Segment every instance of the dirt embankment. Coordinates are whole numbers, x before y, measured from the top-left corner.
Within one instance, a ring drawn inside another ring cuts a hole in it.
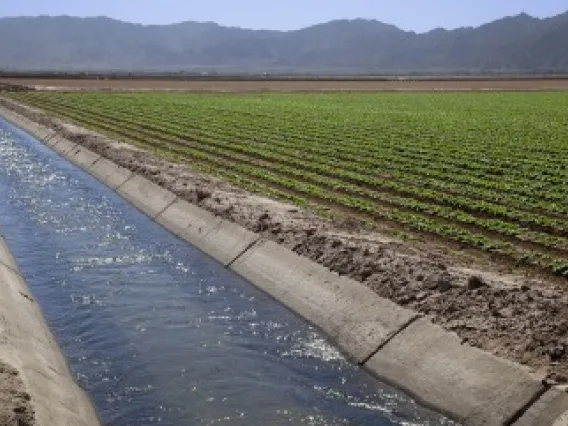
[[[35,90],[33,87],[22,85],[15,84],[8,82],[4,82],[0,79],[0,92],[2,91],[15,92],[19,92]]]
[[[123,143],[114,142],[94,133],[65,123],[10,101],[2,100],[1,104],[59,132],[64,136],[175,192],[178,196],[279,243],[339,273],[361,281],[380,295],[429,316],[445,329],[456,332],[466,344],[478,347],[530,367],[550,383],[568,383],[568,294],[565,281],[548,282],[541,280],[503,275],[489,268],[483,272],[434,252],[430,252],[367,230],[356,223],[338,223],[318,217],[295,207],[249,193],[212,177],[195,172],[189,165],[173,163]]]
[[[31,397],[25,390],[24,385],[19,377],[19,374],[17,370],[0,361],[0,425],[7,426],[32,426],[36,424],[33,409],[31,405]]]
[[[439,79],[409,78],[374,80],[370,79],[316,80],[302,79],[282,80],[225,80],[221,79],[199,80],[176,80],[144,78],[132,79],[99,79],[29,78],[0,78],[0,84],[50,90],[99,90],[128,91],[137,90],[216,92],[248,92],[271,91],[284,92],[339,91],[476,91],[484,90],[519,91],[568,90],[568,78],[513,78]]]

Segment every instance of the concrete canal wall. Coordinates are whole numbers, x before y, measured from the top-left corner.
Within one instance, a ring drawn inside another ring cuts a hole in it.
[[[45,322],[40,308],[34,299],[18,267],[3,238],[0,235],[0,424],[28,426],[34,425],[41,426],[94,426],[99,424],[95,411],[86,394],[75,381],[63,355],[54,338]]]

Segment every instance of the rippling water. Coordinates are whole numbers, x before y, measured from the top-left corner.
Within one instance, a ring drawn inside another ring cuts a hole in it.
[[[165,231],[92,178],[54,154],[28,135],[0,120],[0,200],[0,226],[80,383],[90,393],[105,425],[264,425],[295,424],[318,425],[443,425],[451,423],[443,418],[419,407],[410,399],[375,380],[348,362],[314,329],[228,270]]]

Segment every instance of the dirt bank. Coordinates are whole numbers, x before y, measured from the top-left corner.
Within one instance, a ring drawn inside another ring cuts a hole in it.
[[[487,264],[468,264],[467,260],[454,258],[428,249],[428,244],[411,244],[395,240],[365,229],[357,222],[336,222],[318,217],[295,207],[249,193],[212,177],[195,172],[187,165],[172,163],[147,152],[65,123],[3,99],[1,104],[56,130],[69,139],[81,144],[175,192],[178,196],[290,248],[296,252],[322,264],[339,273],[361,281],[382,296],[427,315],[447,330],[454,331],[469,345],[478,347],[529,366],[552,383],[568,383],[568,297],[565,280],[549,281],[505,275]]]
[[[334,80],[292,80],[288,81],[268,80],[247,81],[239,80],[232,81],[220,80],[201,81],[197,80],[138,79],[69,79],[29,78],[0,78],[0,84],[4,83],[20,87],[28,87],[51,90],[136,90],[197,91],[234,92],[276,91],[283,92],[314,91],[453,91],[502,90],[517,91],[540,90],[568,90],[568,79],[544,79],[534,78],[520,79],[492,78],[482,79],[424,79],[360,80],[355,79],[342,81]]]
[[[0,425],[11,426],[32,426],[36,424],[33,409],[30,402],[31,398],[20,378],[17,370],[0,361]]]

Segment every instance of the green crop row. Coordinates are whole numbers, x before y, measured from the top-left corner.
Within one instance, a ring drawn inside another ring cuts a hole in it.
[[[544,209],[547,205],[552,213],[565,214],[568,207],[566,200],[568,196],[564,185],[547,182],[547,178],[537,179],[533,177],[506,176],[490,179],[483,175],[480,179],[468,170],[449,169],[447,164],[442,164],[444,157],[439,151],[434,154],[439,156],[439,162],[434,162],[430,159],[417,160],[400,155],[400,150],[409,146],[399,142],[395,156],[383,152],[380,157],[376,153],[372,156],[367,148],[362,148],[361,143],[354,138],[353,134],[349,134],[350,143],[346,144],[351,151],[340,150],[342,134],[338,134],[331,145],[328,138],[318,145],[313,141],[308,141],[304,134],[305,128],[291,135],[284,132],[278,127],[278,132],[269,134],[263,131],[263,120],[257,119],[253,124],[249,123],[245,133],[236,131],[242,124],[227,119],[219,120],[214,113],[208,114],[208,108],[178,108],[173,111],[159,103],[151,110],[152,104],[125,104],[124,95],[106,101],[98,95],[90,95],[80,101],[86,109],[93,101],[98,101],[102,108],[108,107],[118,111],[126,109],[130,114],[143,114],[148,121],[158,120],[164,117],[169,121],[178,123],[194,132],[208,132],[221,141],[229,135],[235,138],[245,139],[247,143],[268,145],[272,150],[279,146],[285,149],[297,148],[296,153],[309,154],[327,161],[334,159],[339,155],[349,163],[380,170],[390,175],[389,180],[393,179],[394,175],[403,175],[415,182],[426,180],[430,182],[434,181],[438,187],[455,183],[453,190],[457,186],[470,188],[478,193],[485,193],[488,189],[493,192],[494,199],[497,191],[505,196],[511,192],[513,198],[525,200],[531,199],[537,190],[544,200],[536,201],[537,209]],[[551,163],[562,156],[555,156],[549,159],[549,165],[541,171],[543,175],[552,173]],[[563,182],[566,178],[565,169],[559,168],[559,173],[553,180]],[[332,166],[353,169],[350,164]],[[499,163],[510,162],[507,158],[499,158]],[[361,156],[361,151],[365,151],[365,157]],[[473,162],[474,158],[469,158],[468,162]],[[126,97],[127,102],[132,98]]]
[[[187,123],[177,116],[168,114],[168,123],[182,127],[186,137],[211,137],[222,143],[241,144],[247,146],[260,146],[276,153],[282,161],[299,163],[298,157],[305,160],[302,167],[306,167],[306,161],[312,166],[339,171],[348,170],[367,180],[371,179],[376,183],[380,181],[382,185],[398,191],[403,189],[415,194],[420,193],[431,198],[432,196],[455,205],[457,199],[465,197],[468,207],[472,201],[475,208],[492,215],[500,215],[504,210],[498,206],[504,205],[519,210],[531,210],[554,215],[564,215],[568,207],[561,202],[540,200],[527,196],[508,195],[504,190],[499,192],[468,185],[455,183],[456,176],[440,174],[441,178],[434,179],[424,176],[413,176],[409,170],[384,170],[380,173],[374,173],[371,167],[377,165],[372,163],[368,166],[370,159],[358,158],[350,162],[333,160],[320,151],[308,152],[304,147],[300,153],[292,142],[278,143],[271,140],[270,143],[258,143],[254,140],[259,137],[258,129],[250,129],[245,133],[235,134],[222,128],[211,126],[206,130],[195,128],[193,123]],[[157,119],[138,110],[125,111],[113,104],[111,114],[128,113],[129,117],[143,120],[147,124]],[[87,106],[83,103],[84,110],[92,114],[101,113],[108,117],[109,111],[103,106]],[[534,224],[549,223],[549,218],[530,220]],[[514,216],[514,220],[523,220],[527,214],[522,212]],[[409,163],[414,171],[417,164]],[[51,99],[49,105],[58,105]],[[564,201],[564,196],[560,194],[558,198]],[[546,193],[547,198],[551,198],[552,194]],[[519,181],[518,186],[524,186]],[[428,174],[432,172],[431,167]]]

